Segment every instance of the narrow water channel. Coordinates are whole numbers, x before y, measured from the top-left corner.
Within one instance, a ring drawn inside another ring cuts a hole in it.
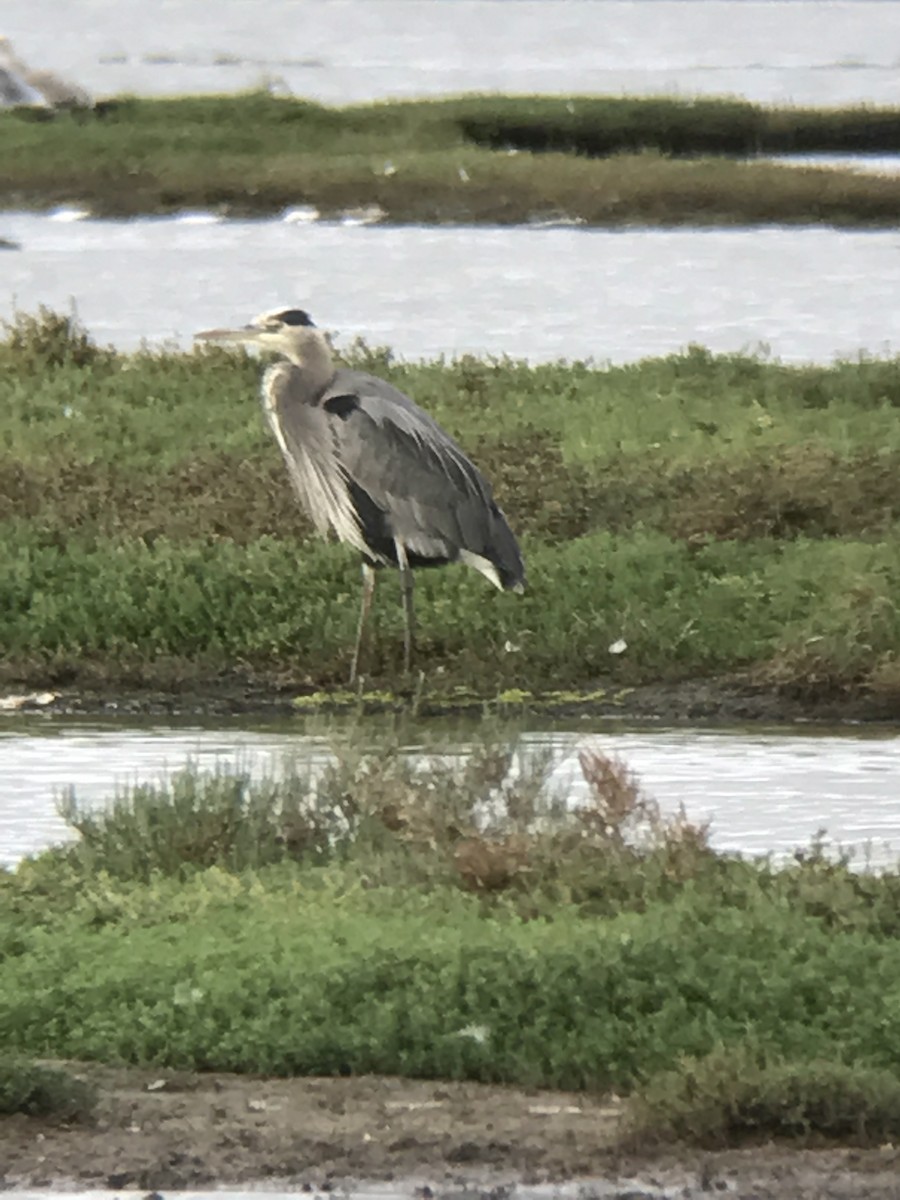
[[[713,846],[750,855],[785,855],[808,844],[823,829],[829,846],[851,850],[855,865],[892,865],[900,855],[900,733],[896,730],[817,731],[809,728],[734,730],[628,728],[581,721],[577,727],[510,730],[522,754],[551,753],[550,785],[575,803],[586,794],[577,759],[577,750],[588,743],[622,759],[667,813],[682,805],[692,821],[711,821]],[[70,836],[56,810],[56,798],[71,784],[82,801],[101,805],[127,784],[158,781],[191,762],[206,770],[241,768],[258,774],[278,772],[286,759],[320,765],[350,728],[337,721],[327,729],[300,719],[254,726],[235,724],[213,728],[27,718],[0,722],[0,864],[6,865]],[[479,734],[474,724],[457,723],[409,730],[406,740],[411,754],[463,754]],[[377,747],[380,727],[375,723],[360,732]]]
[[[19,311],[35,312],[42,304],[66,313],[73,306],[95,340],[121,349],[190,347],[196,330],[245,320],[277,305],[302,305],[346,347],[358,336],[411,360],[464,354],[504,355],[533,362],[588,359],[601,365],[678,352],[695,343],[717,352],[763,352],[789,362],[821,362],[900,350],[894,310],[900,278],[900,239],[895,231],[852,231],[821,228],[645,229],[395,227],[321,222],[218,220],[211,213],[120,221],[54,219],[53,215],[0,212],[0,234],[22,248],[2,252],[4,287]],[[78,216],[61,209],[58,218]]]

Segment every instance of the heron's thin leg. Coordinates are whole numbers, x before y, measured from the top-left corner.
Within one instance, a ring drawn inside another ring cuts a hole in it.
[[[376,574],[374,568],[364,561],[362,567],[363,582],[362,587],[362,597],[355,646],[351,664],[349,681],[351,685],[356,681],[363,637],[366,622],[373,598],[376,580]]]
[[[405,625],[404,636],[404,672],[408,674],[410,670],[415,650],[415,626],[413,592],[414,585],[413,576],[404,548],[400,542],[395,540],[398,564],[400,572]]]

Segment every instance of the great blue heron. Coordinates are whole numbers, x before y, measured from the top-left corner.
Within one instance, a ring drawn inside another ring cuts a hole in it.
[[[32,70],[16,56],[8,37],[0,36],[0,106],[77,107],[90,107],[94,104],[88,93],[83,89],[62,79],[51,72],[44,70]]]
[[[263,374],[262,405],[300,500],[321,535],[333,534],[362,553],[363,593],[349,680],[356,680],[364,630],[374,591],[376,568],[389,565],[399,567],[405,620],[404,670],[409,672],[414,649],[413,568],[462,561],[478,570],[499,589],[523,592],[526,574],[517,543],[487,481],[450,436],[403,392],[372,374],[335,367],[328,340],[303,310],[287,309],[264,313],[242,328],[208,330],[195,336],[202,340],[253,344],[282,356]]]

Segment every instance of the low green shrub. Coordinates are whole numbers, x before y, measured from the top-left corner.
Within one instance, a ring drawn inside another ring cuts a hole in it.
[[[876,1069],[824,1058],[801,1061],[784,1060],[749,1044],[721,1045],[703,1057],[682,1059],[674,1069],[655,1075],[629,1097],[623,1140],[644,1146],[652,1140],[674,1140],[718,1148],[743,1142],[785,1138],[872,1145],[895,1141],[900,1134],[900,1081],[895,1070]]]
[[[182,883],[161,878],[148,885],[117,886],[102,876],[24,952],[4,960],[0,1020],[8,1046],[30,1054],[175,1067],[279,1074],[382,1073],[488,1080],[549,1087],[632,1090],[643,1079],[752,1036],[765,1050],[795,1063],[829,1059],[872,1069],[897,1071],[900,958],[896,942],[863,932],[835,932],[816,919],[760,896],[744,896],[742,907],[723,905],[709,890],[688,885],[671,899],[611,918],[587,916],[568,904],[522,916],[516,904],[495,904],[486,912],[483,897],[442,886],[422,889],[368,883],[365,875],[332,869],[304,875],[281,867],[235,877],[213,868]]]
[[[18,1055],[0,1056],[0,1116],[19,1114],[68,1122],[89,1120],[93,1114],[97,1100],[96,1089],[67,1069],[39,1064]]]
[[[751,862],[710,850],[706,831],[678,813],[666,819],[623,764],[585,747],[579,758],[588,794],[574,805],[547,784],[547,760],[516,753],[508,743],[489,740],[467,759],[407,757],[383,732],[375,742],[333,743],[336,757],[297,764],[278,781],[191,771],[164,785],[129,788],[106,813],[92,813],[70,794],[62,807],[82,837],[0,875],[0,1049],[18,1054],[189,1069],[292,1074],[395,1074],[629,1093],[627,1139],[677,1138],[712,1145],[777,1136],[877,1142],[897,1135],[900,1029],[900,875],[855,873],[816,844],[787,863]]]
[[[355,343],[346,361],[376,371],[427,406],[491,479],[528,560],[529,590],[523,598],[496,594],[463,568],[418,573],[417,598],[422,690],[437,703],[465,690],[482,698],[586,690],[613,698],[630,686],[726,674],[805,697],[877,696],[883,710],[899,692],[900,633],[893,598],[900,586],[897,544],[900,370],[895,359],[795,368],[743,355],[716,356],[700,349],[606,370],[586,363],[529,365],[505,359],[403,364],[384,349]],[[358,612],[359,580],[356,555],[314,539],[256,403],[260,365],[241,352],[121,355],[92,348],[66,318],[47,312],[19,320],[0,348],[0,680],[16,685],[192,688],[214,679],[294,680],[299,691],[320,691],[345,680]],[[369,688],[396,687],[403,629],[395,576],[386,571],[377,592],[363,668]]]
[[[70,367],[78,369],[110,361],[113,354],[96,346],[85,328],[76,316],[59,314],[44,306],[40,306],[37,316],[18,311],[13,320],[0,322],[5,334],[1,347],[3,356],[16,370],[27,374],[44,372],[49,369]]]

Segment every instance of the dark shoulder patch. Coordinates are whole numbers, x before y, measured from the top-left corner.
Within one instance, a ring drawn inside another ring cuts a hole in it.
[[[310,317],[305,311],[297,309],[281,311],[277,316],[280,321],[289,326],[314,326],[314,323]]]
[[[357,396],[347,394],[330,397],[323,405],[324,409],[329,413],[336,416],[342,420],[347,420],[359,407],[359,401]]]

